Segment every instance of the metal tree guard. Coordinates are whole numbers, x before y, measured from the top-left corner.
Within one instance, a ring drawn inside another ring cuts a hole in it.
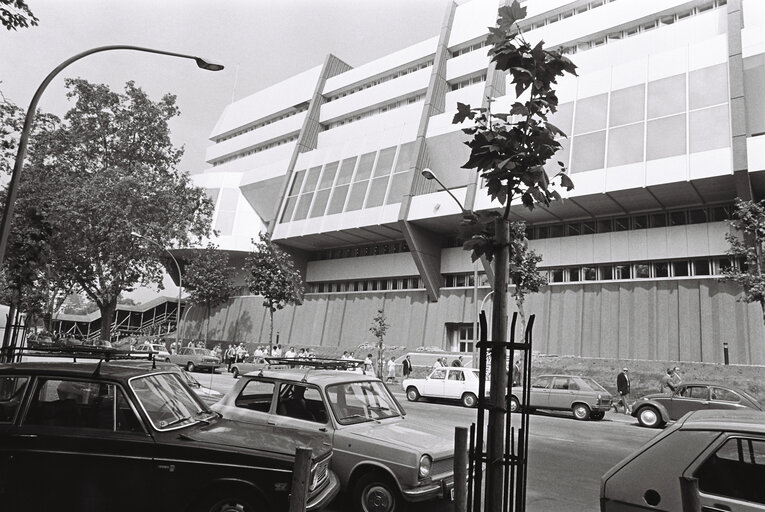
[[[522,353],[523,359],[521,378],[522,396],[518,397],[521,406],[518,411],[518,420],[513,423],[512,416],[507,413],[512,392],[512,375],[508,380],[504,410],[507,420],[505,424],[503,467],[502,510],[509,512],[525,512],[526,502],[529,426],[529,410],[522,405],[529,403],[530,395],[531,361],[532,333],[535,315],[530,316],[524,334],[524,342],[515,343],[515,330],[518,313],[514,312],[512,319],[510,341],[503,343],[502,350],[509,349],[511,354],[509,371],[511,372],[516,350]],[[484,446],[485,413],[489,406],[485,397],[486,388],[487,362],[493,342],[487,340],[487,325],[485,312],[481,311],[480,318],[479,364],[479,398],[476,424],[470,425],[467,512],[480,512],[482,508],[484,485],[483,478],[484,466],[488,461],[488,453]]]

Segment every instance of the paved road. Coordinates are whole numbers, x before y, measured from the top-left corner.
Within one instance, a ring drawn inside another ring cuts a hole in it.
[[[535,414],[530,417],[529,470],[527,505],[528,512],[597,512],[599,508],[599,493],[600,477],[611,467],[661,431],[638,427],[634,418],[610,411],[602,422],[583,422],[575,420],[570,414]],[[476,410],[445,402],[407,401],[402,390],[394,384],[391,389],[407,411],[408,420],[428,428],[435,423],[449,427],[467,426],[476,421]],[[226,392],[235,382],[230,374],[220,373],[213,375],[198,372],[193,375],[204,385]],[[417,506],[418,512],[452,511],[453,506],[439,502],[428,506]],[[342,504],[336,504],[331,510],[337,512],[343,510]],[[518,416],[513,414],[513,420],[518,422]]]

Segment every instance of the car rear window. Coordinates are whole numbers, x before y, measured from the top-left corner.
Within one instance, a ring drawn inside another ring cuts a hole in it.
[[[10,376],[6,377],[0,377],[0,423],[6,423],[14,421],[23,397],[29,378],[25,376]]]

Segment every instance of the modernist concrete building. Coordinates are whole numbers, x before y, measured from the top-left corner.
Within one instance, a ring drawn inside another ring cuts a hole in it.
[[[560,109],[552,122],[569,134],[558,157],[567,164],[576,188],[550,208],[513,207],[513,217],[526,221],[532,248],[541,254],[551,284],[528,299],[526,311],[537,315],[533,348],[541,353],[680,361],[723,361],[723,342],[729,345],[731,363],[765,364],[765,337],[760,307],[739,302],[740,289],[719,279],[720,269],[733,263],[726,256],[726,219],[736,197],[761,199],[765,186],[765,4],[760,0],[537,0],[525,2],[529,14],[521,24],[527,40],[563,50],[578,66],[578,75],[559,82]],[[420,176],[423,168],[431,168],[467,209],[484,210],[494,207],[476,174],[461,168],[469,156],[461,126],[451,124],[457,102],[478,106],[494,96],[493,111],[505,111],[515,99],[506,77],[494,71],[486,54],[487,27],[495,24],[498,0],[474,0],[455,3],[446,10],[439,35],[353,69],[333,54],[313,68],[227,106],[212,133],[206,161],[212,166],[194,179],[217,201],[215,223],[221,248],[241,259],[260,229],[268,229],[278,243],[292,253],[304,273],[308,292],[302,305],[277,312],[275,328],[282,344],[351,348],[373,338],[368,329],[376,310],[383,306],[391,325],[385,340],[389,345],[434,346],[452,350],[470,350],[477,307],[491,291],[481,265],[474,265],[455,237],[462,210],[439,185]],[[212,338],[267,343],[268,318],[259,298],[243,295],[218,310],[211,321]],[[191,312],[187,330],[204,320]]]

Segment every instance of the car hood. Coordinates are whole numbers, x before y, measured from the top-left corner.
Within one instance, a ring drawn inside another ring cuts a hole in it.
[[[191,440],[206,444],[229,448],[235,451],[239,448],[254,449],[263,452],[294,456],[297,447],[311,448],[314,459],[320,459],[331,451],[331,443],[328,435],[316,433],[305,433],[290,429],[278,429],[268,425],[260,426],[219,418],[208,425],[203,423],[181,432],[183,439],[187,441]]]
[[[646,395],[640,398],[651,400],[661,398],[672,398],[673,395],[670,393],[655,393],[647,395]]]
[[[383,420],[379,422],[368,422],[354,425],[347,427],[346,434],[351,437],[355,437],[374,441],[387,446],[395,446],[416,452],[426,451],[436,458],[442,455],[451,454],[454,448],[453,433],[450,437],[446,431],[439,432],[433,424],[419,425],[410,422],[405,418]]]

